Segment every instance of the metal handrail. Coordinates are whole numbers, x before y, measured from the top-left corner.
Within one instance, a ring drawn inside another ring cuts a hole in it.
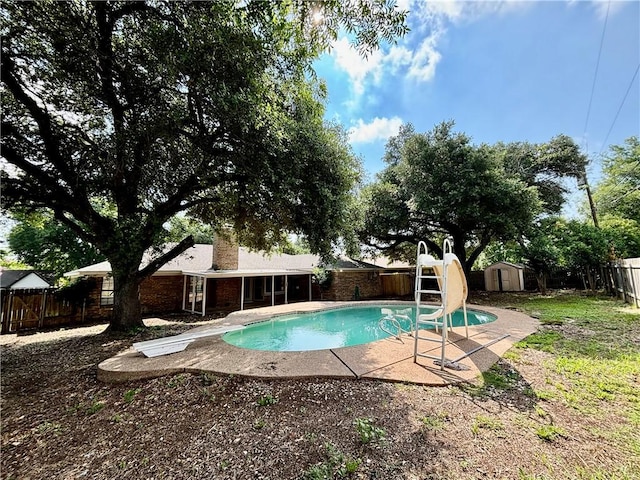
[[[403,329],[400,323],[395,316],[390,314],[383,317],[379,320],[379,328],[386,333],[394,337],[402,342],[401,335],[405,333],[409,335],[413,335],[411,331],[407,331]],[[391,322],[393,326],[397,328],[397,334],[395,334],[391,331],[386,328],[385,323],[387,321]],[[400,315],[401,317],[406,318],[410,320],[408,316],[404,315]]]

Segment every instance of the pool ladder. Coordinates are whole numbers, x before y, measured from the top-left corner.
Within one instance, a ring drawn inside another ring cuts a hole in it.
[[[418,357],[431,358],[442,371],[445,367],[460,370],[463,366],[456,363],[466,355],[453,361],[449,360],[445,357],[445,350],[448,339],[448,332],[452,327],[452,311],[462,306],[463,310],[466,338],[469,338],[466,305],[467,288],[465,276],[457,271],[452,273],[459,274],[454,284],[458,291],[449,293],[450,273],[450,267],[457,267],[453,262],[459,262],[452,250],[450,241],[446,238],[443,243],[443,260],[438,260],[428,254],[426,243],[419,241],[416,265],[415,288],[416,316],[414,338],[414,362],[417,363]],[[421,340],[440,344],[440,355],[436,356],[419,352],[418,344]],[[422,300],[422,294],[436,295],[440,297],[440,304],[435,306],[431,304],[423,305]],[[436,332],[440,332],[439,337],[427,336],[420,336],[420,327],[434,327]],[[423,280],[436,281],[438,288],[423,288]],[[454,294],[450,298],[448,294]]]
[[[403,329],[397,317],[402,318],[411,322],[412,322],[411,317],[403,313],[398,312],[394,312],[390,309],[382,308],[381,313],[385,316],[380,319],[379,324],[379,328],[386,333],[394,337],[402,342],[401,335],[404,333],[410,336],[412,335],[412,331],[408,331]],[[391,330],[387,329],[387,322],[390,322],[397,331],[397,333],[392,332]]]

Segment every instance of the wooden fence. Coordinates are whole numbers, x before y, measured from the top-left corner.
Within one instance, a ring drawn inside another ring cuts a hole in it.
[[[381,274],[382,291],[384,296],[389,297],[399,297],[413,294],[413,279],[411,275],[407,273],[393,273],[391,274]]]
[[[610,294],[618,296],[626,302],[633,304],[640,309],[640,258],[618,260],[617,262],[610,262],[602,267],[602,275],[604,278],[605,287]]]
[[[1,299],[0,303],[1,309],[0,319],[1,323],[1,334],[18,332],[24,330],[49,327],[73,323],[81,323],[84,319],[83,308],[79,309],[68,301],[59,299],[54,295],[55,289],[20,289],[18,290],[4,290],[0,293]]]

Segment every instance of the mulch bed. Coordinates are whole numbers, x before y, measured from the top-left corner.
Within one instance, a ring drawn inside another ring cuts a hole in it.
[[[268,381],[237,377],[183,374],[119,385],[102,384],[96,380],[96,365],[136,342],[159,335],[152,329],[132,338],[105,334],[58,338],[55,331],[39,342],[15,342],[2,348],[2,446],[1,471],[3,479],[103,479],[126,478],[151,479],[290,479],[341,478],[378,479],[575,478],[575,471],[612,471],[630,458],[596,432],[619,421],[613,412],[587,418],[560,401],[540,400],[531,392],[548,387],[549,375],[542,366],[550,355],[526,349],[515,363],[501,360],[493,371],[507,379],[509,384],[500,389],[471,385],[441,388],[358,380],[284,380]],[[552,440],[542,440],[535,432],[542,425],[561,425],[563,434]],[[185,324],[162,329],[162,334],[178,333],[192,326]]]

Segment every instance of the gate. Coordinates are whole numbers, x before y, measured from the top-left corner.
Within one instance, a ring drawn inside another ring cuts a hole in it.
[[[385,297],[390,297],[411,295],[413,292],[413,285],[412,276],[408,273],[391,273],[380,275],[382,287],[382,292]]]
[[[1,325],[0,334],[13,333],[23,330],[38,328],[55,325],[75,314],[75,308],[68,301],[60,300],[53,294],[56,289],[18,289],[16,290],[5,290],[1,292],[1,313],[0,317]]]

